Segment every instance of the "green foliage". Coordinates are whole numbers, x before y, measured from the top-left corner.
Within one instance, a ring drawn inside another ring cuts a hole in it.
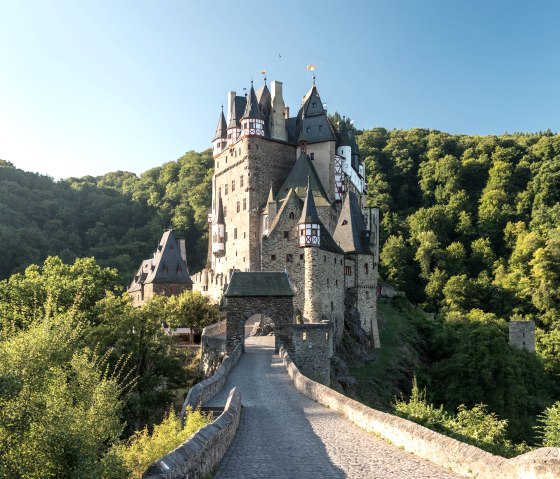
[[[70,262],[78,257],[94,256],[100,265],[118,268],[121,274],[120,283],[125,284],[138,266],[139,260],[150,254],[163,228],[173,226],[176,232],[186,238],[191,269],[198,269],[204,264],[207,233],[206,213],[211,201],[212,158],[209,150],[202,153],[189,152],[177,160],[146,172],[139,177],[131,173],[119,171],[96,177],[70,178],[57,182],[46,176],[25,172],[6,162],[0,163],[0,239],[4,253],[0,258],[0,278],[8,278],[12,273],[23,271],[27,266],[41,262],[50,255],[59,255],[64,262]]]
[[[218,307],[210,302],[209,298],[197,292],[185,291],[181,295],[168,297],[166,303],[166,317],[168,324],[172,327],[188,327],[196,331],[201,332],[204,327],[217,322],[223,318]]]
[[[112,469],[114,463],[123,463],[127,473],[126,477],[132,479],[141,479],[143,472],[154,462],[172,451],[200,429],[212,421],[211,415],[204,414],[199,410],[188,410],[185,417],[185,424],[183,429],[180,420],[175,414],[171,409],[161,423],[154,426],[151,436],[146,427],[132,435],[126,443],[115,446],[111,452],[113,460],[107,462],[107,469]]]
[[[560,401],[558,401],[544,411],[539,420],[541,424],[536,428],[540,434],[542,441],[542,445],[545,447],[560,447]]]
[[[62,315],[45,317],[25,330],[17,332],[0,343],[0,478],[99,478],[101,473],[101,459],[109,444],[117,439],[122,430],[120,397],[121,387],[116,379],[107,374],[103,359],[79,347],[82,328],[73,318]]]
[[[510,457],[525,452],[527,448],[526,444],[513,445],[507,437],[507,420],[500,420],[495,413],[488,412],[485,404],[477,404],[470,409],[461,403],[457,408],[457,414],[450,414],[444,410],[443,405],[438,408],[426,400],[426,389],[420,389],[414,377],[409,401],[402,399],[394,401],[394,409],[397,414],[432,429],[471,444],[495,454]]]

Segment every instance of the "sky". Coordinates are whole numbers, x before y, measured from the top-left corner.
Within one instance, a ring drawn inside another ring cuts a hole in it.
[[[189,150],[201,151],[211,146],[221,106],[231,89],[242,95],[253,79],[257,88],[262,82],[261,69],[269,79],[283,81],[285,102],[294,114],[312,83],[306,65],[315,64],[316,84],[327,110],[352,118],[357,128],[427,128],[462,134],[491,134],[560,130],[560,2],[553,0],[351,0],[213,1],[193,0],[0,0],[0,158],[22,169],[61,178],[101,174],[120,169],[139,173],[176,159]]]

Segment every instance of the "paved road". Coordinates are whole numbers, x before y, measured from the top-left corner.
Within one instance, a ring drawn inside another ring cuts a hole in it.
[[[296,390],[286,372],[279,356],[273,353],[274,337],[261,337],[246,339],[246,351],[230,374],[226,385],[220,393],[206,404],[216,406],[224,405],[228,393],[232,386],[237,386],[242,398],[243,410],[239,429],[229,449],[215,472],[214,478],[249,478],[365,478],[396,479],[409,478],[443,479],[460,477],[401,450],[368,433],[349,422],[336,413],[314,402]]]

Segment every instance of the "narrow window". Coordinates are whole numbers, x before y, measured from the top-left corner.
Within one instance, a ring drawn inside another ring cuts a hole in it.
[[[331,311],[334,311],[334,304],[331,300]]]
[[[293,255],[291,254],[287,254],[286,257],[286,262],[289,263],[293,263]]]
[[[225,218],[227,215],[227,207],[225,206],[223,208],[223,212]]]
[[[295,217],[294,213],[292,211],[289,215],[290,220],[291,219],[294,219]]]
[[[232,180],[232,185],[231,190],[232,192],[235,191],[235,180]]]
[[[365,274],[368,275],[369,273],[369,265],[370,264],[366,263],[364,265]]]
[[[314,152],[311,152],[310,154],[310,158],[313,162],[314,158]]]
[[[284,239],[289,239],[289,231],[284,231]]]
[[[305,341],[307,340],[307,335],[306,331],[303,331],[302,336],[302,340]]]
[[[228,193],[228,186],[227,182],[224,186],[224,195],[227,195]]]
[[[240,211],[240,203],[238,200],[236,205],[237,213],[241,212]]]
[[[237,239],[237,228],[234,228],[234,239]]]
[[[300,255],[300,260],[303,260],[304,259],[304,255],[302,252]]]
[[[243,198],[243,209],[245,212],[246,208],[246,198]]]
[[[240,187],[243,187],[244,185],[243,179],[244,181],[242,174],[240,177]]]
[[[271,254],[271,261],[275,261],[276,260],[276,256],[275,254]]]

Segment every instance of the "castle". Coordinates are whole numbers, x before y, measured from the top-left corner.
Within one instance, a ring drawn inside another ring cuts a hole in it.
[[[375,346],[379,346],[376,306],[378,255],[379,211],[365,206],[367,187],[365,171],[355,139],[344,120],[335,126],[331,123],[315,84],[315,78],[296,115],[292,117],[284,101],[281,81],[272,81],[269,89],[265,78],[262,86],[255,91],[252,82],[248,95],[240,96],[233,91],[228,94],[227,120],[222,109],[213,141],[214,173],[212,180],[212,203],[209,218],[209,239],[206,269],[193,276],[193,289],[220,302],[227,291],[232,273],[286,271],[294,293],[294,322],[302,324],[327,322],[332,325],[335,345],[342,339],[345,314],[357,310],[363,328]]]

